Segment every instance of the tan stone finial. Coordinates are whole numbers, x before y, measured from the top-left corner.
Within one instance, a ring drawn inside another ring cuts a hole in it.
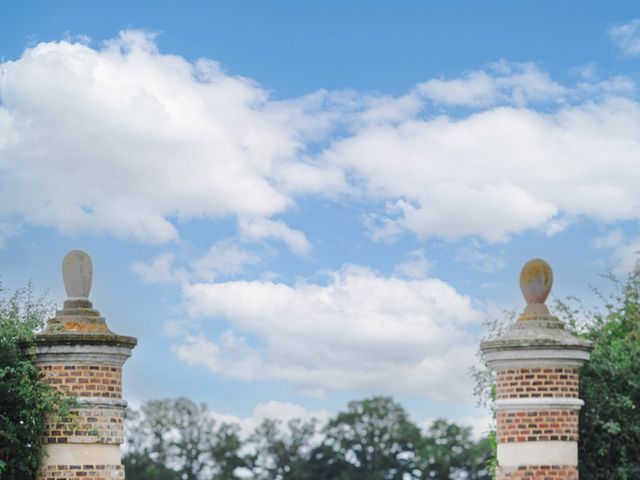
[[[64,257],[62,265],[62,273],[66,292],[68,299],[88,299],[92,284],[93,271],[91,258],[86,252],[79,250],[72,250]]]
[[[527,304],[538,303],[545,303],[551,289],[553,281],[553,273],[551,268],[548,263],[541,259],[533,259],[525,264],[520,275],[520,287]]]
[[[529,320],[547,318],[556,318],[551,316],[548,309],[544,303],[549,295],[553,281],[553,275],[552,270],[548,263],[540,259],[533,259],[525,264],[522,269],[520,277],[520,287],[527,304],[525,310],[518,320]]]

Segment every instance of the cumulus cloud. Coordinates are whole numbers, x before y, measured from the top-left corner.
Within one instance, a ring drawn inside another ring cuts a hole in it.
[[[394,269],[395,274],[411,278],[423,278],[427,276],[427,273],[431,265],[429,261],[426,257],[425,249],[418,249],[410,252],[406,261],[396,266]]]
[[[286,215],[303,197],[326,198],[339,203],[346,197],[361,201],[372,226],[372,238],[389,240],[410,231],[422,238],[437,237],[451,240],[471,236],[498,243],[531,228],[552,234],[585,217],[603,222],[640,218],[638,151],[640,114],[634,82],[625,76],[583,81],[575,86],[560,85],[536,64],[501,61],[457,78],[428,79],[400,96],[360,92],[313,92],[298,98],[275,100],[256,81],[227,73],[216,62],[205,59],[193,61],[159,52],[152,35],[129,30],[100,48],[69,40],[37,44],[16,60],[0,63],[0,223],[24,222],[53,227],[64,233],[96,233],[154,243],[179,239],[178,221],[227,217],[237,220],[238,232],[246,241],[281,241],[297,255],[308,255],[313,247],[305,233],[287,226]],[[623,38],[632,51],[638,20],[611,30],[613,38]]]
[[[160,243],[176,239],[179,234],[172,220],[231,215],[269,216],[286,210],[293,200],[286,188],[295,189],[298,179],[330,189],[329,183],[340,183],[339,174],[297,161],[299,152],[305,148],[305,140],[318,135],[326,121],[321,112],[314,116],[303,112],[309,107],[304,97],[290,102],[273,101],[262,87],[250,79],[226,74],[217,63],[204,59],[192,62],[181,57],[159,53],[151,35],[129,30],[99,49],[67,41],[43,43],[26,50],[18,60],[0,63],[0,172],[4,181],[0,194],[0,215],[18,215],[29,223],[51,226],[68,233],[105,233],[146,242]]]
[[[290,228],[282,221],[263,218],[241,218],[238,223],[240,233],[246,238],[257,240],[273,238],[283,241],[296,255],[305,255],[309,253],[312,247],[306,236],[303,232]]]
[[[500,256],[491,254],[484,250],[477,241],[471,241],[469,244],[461,246],[456,249],[455,256],[456,261],[467,264],[471,268],[486,273],[490,273],[498,270],[502,268],[506,265],[506,261]]]
[[[137,261],[131,265],[131,270],[138,275],[145,283],[166,283],[177,282],[182,283],[190,281],[211,281],[221,278],[233,277],[245,272],[248,266],[258,265],[262,260],[261,256],[254,251],[247,250],[231,239],[225,239],[213,244],[206,253],[194,256],[184,261],[185,266],[177,266],[176,255],[170,252],[164,252],[147,262]]]
[[[627,238],[623,231],[619,229],[614,229],[605,235],[597,239],[593,242],[593,246],[597,248],[606,249],[610,250],[610,255],[614,272],[620,274],[625,274],[630,272],[637,266],[640,261],[640,236],[635,236],[631,238]]]
[[[609,29],[609,35],[611,39],[620,49],[623,54],[630,57],[640,55],[640,19],[634,19],[627,23],[614,26]]]
[[[428,99],[443,104],[473,107],[484,107],[500,104],[524,105],[533,102],[559,101],[568,90],[551,79],[547,73],[540,70],[538,66],[532,63],[512,63],[503,61],[490,66],[490,71],[474,71],[464,77],[446,80],[442,79],[431,79],[417,86],[417,91]]]
[[[244,273],[247,266],[256,265],[262,261],[261,257],[257,253],[242,248],[238,245],[230,240],[224,240],[212,245],[207,253],[191,261],[191,266],[199,280],[211,281],[215,279],[219,276],[228,277]]]
[[[414,118],[398,123],[363,127],[349,137],[334,142],[324,154],[326,161],[346,169],[356,179],[363,196],[387,201],[388,211],[379,221],[379,231],[373,234],[379,238],[397,235],[403,231],[411,231],[422,237],[433,236],[454,239],[466,236],[479,236],[490,242],[503,241],[513,234],[529,229],[544,229],[560,216],[567,218],[586,217],[604,222],[640,217],[640,198],[635,187],[640,179],[637,154],[640,137],[640,105],[630,97],[609,97],[602,101],[563,106],[549,113],[515,107],[501,107],[489,109],[456,119],[450,117]]]
[[[200,320],[202,328],[185,335],[173,348],[177,356],[187,363],[207,368],[217,373],[245,380],[274,379],[290,382],[304,392],[320,395],[329,390],[384,391],[414,392],[435,399],[468,397],[467,369],[474,361],[475,339],[467,329],[480,323],[481,315],[469,299],[444,282],[431,278],[409,280],[396,277],[386,277],[364,267],[348,266],[331,274],[326,284],[300,282],[294,285],[261,281],[237,281],[187,284],[183,290],[186,305],[192,316]],[[225,321],[229,328],[217,338],[209,334],[209,322]]]
[[[179,279],[179,275],[175,272],[173,268],[175,256],[172,252],[165,252],[155,257],[149,262],[136,261],[131,266],[131,271],[132,271],[140,276],[145,283],[167,283],[175,281]]]

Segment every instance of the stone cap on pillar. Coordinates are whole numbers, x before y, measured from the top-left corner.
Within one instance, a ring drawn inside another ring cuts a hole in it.
[[[525,309],[516,322],[497,338],[481,342],[481,350],[488,364],[493,368],[499,369],[517,367],[521,368],[529,366],[555,366],[578,367],[588,360],[592,345],[588,340],[581,339],[567,331],[561,321],[550,313],[545,303],[553,284],[553,272],[548,263],[540,259],[533,259],[525,264],[520,274],[520,286],[527,304]]]
[[[64,257],[62,265],[62,274],[67,296],[62,309],[57,311],[55,317],[48,320],[45,330],[37,336],[36,343],[40,344],[81,343],[87,344],[104,343],[118,345],[129,349],[136,345],[137,341],[134,337],[120,336],[109,329],[105,320],[93,306],[88,297],[92,286],[93,270],[91,258],[86,252],[79,250],[72,250]]]

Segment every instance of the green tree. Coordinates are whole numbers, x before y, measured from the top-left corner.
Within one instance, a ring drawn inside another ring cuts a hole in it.
[[[347,412],[341,412],[329,422],[324,431],[325,439],[323,443],[314,453],[313,459],[315,471],[321,476],[315,478],[338,480],[400,480],[410,478],[421,478],[416,462],[416,452],[422,440],[419,428],[410,421],[404,409],[388,397],[374,397],[369,399],[349,402]]]
[[[579,466],[581,480],[627,480],[640,479],[640,269],[638,265],[623,282],[612,275],[607,275],[613,286],[612,292],[606,295],[596,291],[604,306],[594,310],[588,310],[576,299],[556,302],[558,310],[565,321],[575,333],[592,341],[594,346],[590,360],[581,368],[580,383],[580,394],[585,403],[580,414]]]
[[[443,419],[438,419],[433,422],[424,436],[424,440],[421,447],[418,451],[419,467],[422,472],[422,478],[426,479],[449,480],[461,479],[470,480],[487,480],[491,478],[487,466],[492,454],[489,438],[483,438],[478,441],[474,441],[471,434],[471,428],[461,426]]]
[[[126,472],[126,477],[131,480],[140,480],[144,479],[155,480],[181,480],[178,472],[168,466],[168,442],[165,438],[168,428],[168,423],[165,423],[161,411],[164,404],[147,402],[141,408],[148,413],[145,418],[140,411],[127,409],[125,416],[125,453],[123,457],[123,462]]]
[[[234,471],[239,467],[244,466],[244,461],[238,453],[241,445],[237,426],[222,424],[218,426],[205,404],[197,404],[185,398],[172,400],[154,400],[146,402],[142,407],[140,412],[131,412],[127,414],[127,432],[126,451],[123,460],[129,480],[210,480],[228,480],[236,478]]]
[[[253,473],[253,477],[257,480],[311,480],[315,478],[310,468],[310,460],[312,452],[312,441],[317,432],[317,422],[313,420],[305,422],[299,419],[290,420],[287,424],[287,428],[283,428],[282,423],[271,419],[266,419],[260,424],[247,441],[256,452],[249,456],[249,467]]]
[[[43,453],[43,439],[48,415],[50,420],[67,417],[71,402],[48,385],[40,381],[40,375],[32,360],[28,345],[34,334],[43,327],[51,308],[43,299],[34,299],[31,286],[17,290],[14,294],[0,298],[0,477],[18,480],[30,480],[35,478]]]

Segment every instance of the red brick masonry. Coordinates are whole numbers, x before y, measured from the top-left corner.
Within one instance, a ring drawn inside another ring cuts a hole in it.
[[[55,364],[51,365],[42,365],[39,367],[43,374],[45,381],[60,390],[73,396],[94,397],[121,398],[121,387],[122,369],[118,367],[91,365],[70,365]]]
[[[497,412],[497,421],[498,443],[504,443],[541,441],[578,441],[578,412],[569,410],[551,410],[547,411],[520,411],[516,412],[506,411]]]
[[[548,397],[578,398],[579,377],[577,369],[569,368],[524,368],[520,369],[512,369],[499,371],[497,375],[497,399]]]
[[[125,476],[124,467],[121,465],[57,465],[44,467],[41,470],[38,478],[41,480],[71,480],[75,479],[92,480],[124,480]]]
[[[506,469],[498,468],[496,480],[578,480],[578,471],[577,467],[567,466],[557,466],[533,466],[519,467],[511,469]]]

